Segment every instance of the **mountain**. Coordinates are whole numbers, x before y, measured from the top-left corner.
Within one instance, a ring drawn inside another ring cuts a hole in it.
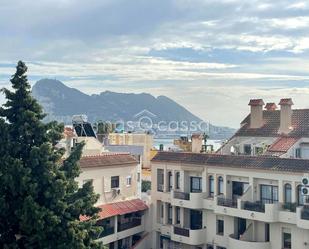
[[[146,93],[137,94],[129,93],[118,93],[107,91],[97,94],[88,95],[76,89],[68,87],[60,81],[49,79],[43,79],[36,82],[32,89],[32,94],[40,103],[48,115],[46,120],[51,120],[55,119],[67,124],[71,123],[72,115],[79,114],[86,114],[90,122],[101,120],[117,121],[122,120],[135,122],[141,119],[148,122],[150,118],[155,125],[162,120],[166,123],[173,121],[180,123],[181,121],[194,122],[200,124],[202,120],[168,97],[163,96],[155,97]],[[226,138],[232,135],[234,130],[229,128],[210,125],[211,134],[214,133],[216,138]]]

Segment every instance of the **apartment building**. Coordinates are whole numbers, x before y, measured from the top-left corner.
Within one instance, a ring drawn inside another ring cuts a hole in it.
[[[80,161],[80,165],[82,173],[77,179],[77,181],[81,187],[86,182],[91,181],[95,192],[100,196],[96,206],[101,208],[97,224],[103,227],[103,232],[99,235],[98,240],[103,242],[109,249],[127,249],[131,248],[145,238],[146,232],[146,218],[148,215],[148,207],[138,196],[140,197],[138,185],[141,181],[138,169],[139,162],[134,157],[129,154],[123,153],[103,153],[103,154],[92,156],[83,156]],[[86,216],[81,219],[87,219]],[[142,249],[144,247],[138,247]]]
[[[149,210],[147,205],[140,199],[141,195],[141,165],[139,155],[143,148],[134,148],[132,154],[120,152],[109,152],[95,136],[87,136],[87,134],[92,132],[92,126],[83,124],[78,126],[79,130],[66,127],[64,131],[64,137],[57,146],[65,148],[66,152],[65,157],[69,156],[73,147],[78,143],[83,142],[85,143],[80,161],[81,175],[76,179],[80,187],[86,182],[92,182],[95,193],[99,194],[99,199],[95,206],[102,208],[98,215],[97,225],[103,227],[103,232],[98,236],[98,240],[102,242],[108,249],[144,249],[148,239],[149,223]],[[86,220],[88,217],[81,217],[81,220]],[[82,132],[86,135],[79,136]]]
[[[152,200],[154,212],[153,219],[153,235],[152,248],[161,249],[257,249],[304,249],[309,248],[309,208],[305,203],[305,198],[302,194],[302,178],[309,173],[309,160],[262,156],[258,157],[194,153],[160,152],[152,159]]]
[[[309,109],[292,109],[293,103],[292,99],[289,98],[285,99],[281,99],[279,103],[281,109],[277,111],[277,105],[274,103],[268,103],[265,105],[263,99],[251,99],[249,103],[250,109],[250,113],[241,123],[240,128],[231,139],[230,139],[216,152],[218,153],[228,155],[265,155],[289,158],[298,158],[309,159]]]
[[[145,169],[150,169],[151,151],[151,150],[153,146],[153,135],[145,133],[110,133],[108,136],[109,144],[112,145],[128,145],[143,146],[142,164],[142,168]]]

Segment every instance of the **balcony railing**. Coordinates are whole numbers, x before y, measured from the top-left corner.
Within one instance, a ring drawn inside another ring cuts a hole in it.
[[[286,211],[293,212],[295,213],[296,211],[297,205],[298,207],[297,203],[283,203],[282,205],[282,209]]]
[[[220,206],[235,208],[237,208],[237,199],[230,199],[222,197],[218,197],[217,200],[217,205]]]
[[[132,221],[125,223],[118,223],[118,232],[124,231],[130,229],[141,225],[141,219],[133,219]]]
[[[98,239],[114,234],[114,229],[115,231],[114,227],[103,227],[103,231],[99,234]]]
[[[186,200],[190,200],[190,194],[188,193],[175,191],[174,194],[174,198],[177,199]]]
[[[157,187],[157,191],[159,192],[163,192],[164,190],[164,185],[162,184],[158,184]]]
[[[190,230],[185,228],[175,227],[174,228],[174,234],[186,237],[190,237]]]
[[[265,204],[259,201],[253,202],[245,201],[243,204],[243,209],[246,210],[258,212],[260,212],[264,213],[265,211]]]
[[[309,207],[304,207],[301,212],[301,219],[305,220],[309,220]]]

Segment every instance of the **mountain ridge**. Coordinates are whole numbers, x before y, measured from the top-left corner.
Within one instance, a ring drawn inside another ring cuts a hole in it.
[[[179,122],[183,121],[190,122],[203,122],[201,119],[173,100],[163,95],[156,97],[148,93],[119,93],[110,91],[106,91],[95,94],[88,95],[74,88],[69,87],[59,80],[47,79],[41,79],[35,83],[32,89],[32,94],[39,102],[43,107],[45,112],[48,114],[47,121],[54,120],[70,124],[72,115],[79,114],[87,114],[89,122],[94,122],[100,120],[117,121],[121,120],[126,121],[132,121],[137,114],[144,110],[153,114],[152,121],[155,123],[162,121],[169,122],[173,121]],[[235,131],[227,127],[219,127],[210,125],[210,129],[220,137],[229,137]]]

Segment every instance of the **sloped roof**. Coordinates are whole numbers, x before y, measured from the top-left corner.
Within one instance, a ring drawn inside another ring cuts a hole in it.
[[[290,137],[283,137],[285,136],[278,138],[268,149],[269,152],[287,152],[299,139],[300,138]]]
[[[148,207],[142,200],[138,199],[133,199],[135,200],[130,200],[119,202],[110,203],[98,206],[101,210],[98,214],[98,220],[104,219],[119,215],[123,215],[135,212],[147,210],[149,208]],[[81,216],[80,219],[81,221],[85,221],[89,219],[87,216]]]
[[[278,133],[280,125],[280,110],[274,110],[270,111],[264,110],[263,113],[263,120],[264,124],[259,128],[250,128],[250,113],[241,123],[241,127],[235,134],[235,136],[250,136],[273,137],[277,137],[281,135]],[[292,112],[292,130],[288,135],[291,137],[309,137],[309,109],[293,109]]]
[[[199,166],[210,166],[223,167],[245,169],[256,169],[273,171],[292,172],[309,172],[309,160],[301,159],[295,159],[283,158],[267,156],[237,156],[229,155],[211,154],[195,153],[173,152],[158,152],[156,156],[152,160],[153,163],[160,162],[164,162],[184,164],[189,164]]]
[[[124,165],[138,164],[137,160],[131,155],[127,153],[106,153],[102,154],[93,156],[83,156],[80,160],[80,167],[82,168],[103,167],[115,166]]]

